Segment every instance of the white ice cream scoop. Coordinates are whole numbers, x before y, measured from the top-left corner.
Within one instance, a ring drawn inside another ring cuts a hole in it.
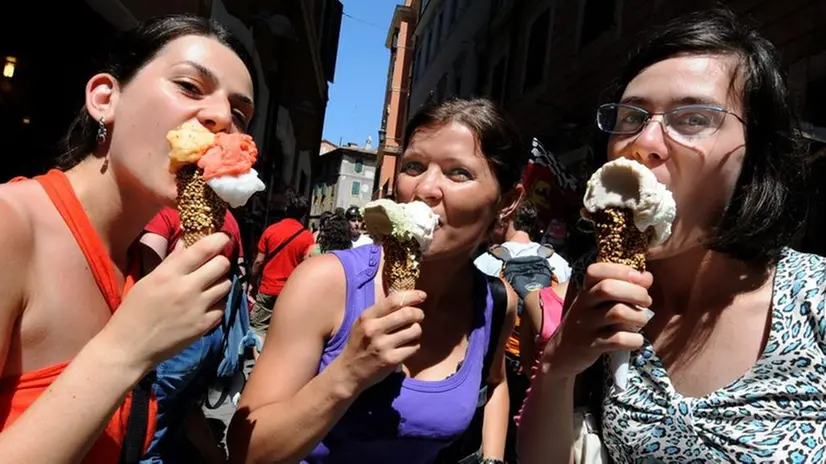
[[[604,165],[594,173],[588,182],[583,202],[586,210],[592,214],[610,207],[630,209],[633,213],[634,223],[642,233],[652,227],[653,233],[650,245],[655,246],[662,244],[671,235],[671,227],[676,215],[676,205],[671,192],[663,184],[659,182],[653,172],[640,163],[626,158],[619,158]]]

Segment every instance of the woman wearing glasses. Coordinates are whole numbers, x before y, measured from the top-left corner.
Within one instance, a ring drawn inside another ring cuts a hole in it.
[[[648,273],[638,273],[622,265],[599,263],[591,265],[579,290],[571,290],[564,322],[547,348],[521,422],[520,463],[568,462],[572,452],[572,415],[576,393],[591,393],[602,442],[614,462],[823,462],[826,448],[826,297],[826,259],[788,249],[806,214],[805,196],[802,191],[804,162],[795,139],[794,123],[774,46],[728,12],[718,10],[693,14],[666,25],[639,49],[620,78],[614,102],[598,108],[597,125],[606,135],[605,148],[608,159],[631,158],[647,165],[674,194],[678,212],[671,239],[648,252]],[[627,390],[618,391],[602,366],[603,355],[620,350],[632,350]],[[592,364],[599,374],[587,382],[574,382]],[[656,314],[649,322],[640,307],[648,307]]]

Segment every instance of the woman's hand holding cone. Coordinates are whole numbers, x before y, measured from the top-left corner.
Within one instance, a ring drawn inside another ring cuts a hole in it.
[[[343,376],[356,392],[360,392],[385,378],[407,359],[419,350],[422,331],[420,323],[424,318],[424,312],[415,306],[426,300],[426,293],[419,291],[406,291],[393,294],[385,298],[363,312],[353,325],[347,344],[341,354],[333,364],[343,371]]]
[[[648,308],[652,302],[648,292],[654,278],[649,272],[641,273],[626,265],[610,263],[597,263],[589,266],[583,287],[567,311],[559,328],[549,342],[544,352],[542,368],[552,376],[562,378],[571,378],[581,373],[590,366],[603,354],[608,352],[639,349],[643,343],[643,337],[637,330],[646,325],[650,317],[638,308]]]
[[[178,352],[218,324],[225,311],[224,300],[232,285],[227,278],[230,263],[220,253],[230,240],[225,233],[209,235],[188,248],[178,247],[153,271],[135,284],[102,332],[110,347],[113,356],[120,356],[126,364],[145,371]]]

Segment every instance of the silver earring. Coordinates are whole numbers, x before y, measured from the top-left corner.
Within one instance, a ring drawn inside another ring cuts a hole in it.
[[[105,124],[105,120],[102,116],[99,121],[99,126],[97,132],[96,139],[98,144],[102,144],[106,141],[107,135],[107,130]]]

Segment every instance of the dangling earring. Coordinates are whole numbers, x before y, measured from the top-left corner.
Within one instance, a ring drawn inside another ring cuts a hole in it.
[[[101,144],[105,143],[107,136],[107,130],[105,124],[105,120],[102,116],[99,121],[99,125],[96,137],[97,143]]]

